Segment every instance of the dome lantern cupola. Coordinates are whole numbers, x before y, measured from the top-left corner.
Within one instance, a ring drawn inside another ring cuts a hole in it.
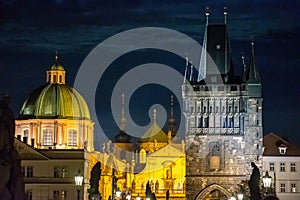
[[[64,67],[60,64],[58,62],[58,54],[56,51],[55,60],[55,61],[53,65],[47,70],[46,75],[47,75],[46,78],[47,83],[54,84],[65,84],[65,72]]]

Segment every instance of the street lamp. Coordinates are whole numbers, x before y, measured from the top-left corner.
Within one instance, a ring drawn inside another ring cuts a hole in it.
[[[236,200],[236,198],[232,196],[232,197],[229,198],[229,200]]]
[[[131,200],[131,196],[130,193],[127,193],[126,198],[127,200]]]
[[[80,172],[80,168],[78,171],[78,174],[74,177],[75,179],[75,183],[77,190],[77,199],[79,200],[80,198],[80,189],[82,185],[83,181],[83,177]]]
[[[117,198],[121,198],[121,192],[118,187],[116,191],[116,196]]]
[[[237,194],[238,200],[243,200],[243,194],[242,193],[239,193]]]
[[[271,188],[272,177],[270,176],[269,175],[267,170],[265,176],[262,177],[263,181],[264,188],[266,188],[266,192],[268,193],[270,186]]]
[[[141,196],[140,198],[139,193],[136,199],[137,200],[141,200]]]

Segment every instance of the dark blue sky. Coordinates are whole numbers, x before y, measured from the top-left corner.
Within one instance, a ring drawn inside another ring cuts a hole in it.
[[[264,109],[263,113],[265,134],[273,132],[279,135],[288,137],[291,142],[300,146],[300,110],[298,105],[300,101],[300,58],[299,54],[300,38],[300,2],[295,0],[289,0],[241,1],[223,1],[169,0],[112,0],[108,1],[102,0],[49,0],[45,1],[33,0],[28,1],[16,0],[5,0],[0,2],[0,93],[8,93],[12,98],[16,115],[23,100],[32,90],[44,82],[45,70],[53,61],[54,52],[59,51],[62,63],[67,71],[68,84],[73,84],[77,71],[85,57],[94,47],[107,38],[117,33],[133,28],[152,26],[174,29],[186,34],[201,43],[203,37],[205,18],[204,12],[207,5],[211,7],[210,22],[223,22],[222,10],[223,6],[227,6],[229,11],[228,22],[231,40],[235,70],[238,75],[241,69],[240,53],[245,52],[245,56],[249,55],[250,41],[255,41],[256,59],[263,85]],[[106,104],[110,101],[110,89],[107,85],[127,70],[139,64],[156,61],[170,65],[183,73],[184,60],[172,57],[171,62],[168,54],[154,53],[147,55],[138,52],[133,59],[132,55],[120,59],[115,65],[122,65],[122,69],[113,66],[99,84],[98,94],[96,98],[98,118],[105,124],[106,130],[111,133],[116,133],[117,129],[112,121]],[[171,92],[166,89],[162,89],[155,86],[150,89],[146,86],[140,90],[132,97],[131,110],[133,117],[139,124],[146,125],[149,121],[148,110],[152,103],[159,103],[166,105]],[[156,89],[160,90],[163,95],[156,95]]]

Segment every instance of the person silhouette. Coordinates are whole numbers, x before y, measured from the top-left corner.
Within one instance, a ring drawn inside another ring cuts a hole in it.
[[[254,162],[251,162],[251,166],[253,167],[252,173],[250,177],[250,179],[248,183],[250,191],[250,199],[253,200],[260,200],[260,191],[259,187],[260,179],[260,173],[258,168]]]

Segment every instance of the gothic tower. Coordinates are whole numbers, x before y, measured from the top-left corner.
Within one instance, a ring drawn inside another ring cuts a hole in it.
[[[197,200],[210,198],[217,199],[226,199],[238,191],[238,185],[244,180],[248,180],[252,171],[250,163],[253,162],[261,169],[262,161],[262,87],[256,65],[254,54],[254,43],[252,43],[251,59],[248,66],[245,65],[243,56],[242,76],[238,76],[234,75],[231,54],[231,50],[226,19],[228,11],[224,10],[225,24],[208,24],[209,13],[207,9],[206,15],[207,19],[206,24],[202,51],[197,75],[191,63],[187,61],[184,82],[182,86],[182,93],[184,106],[183,110],[185,117],[186,161],[186,199],[193,199]]]

